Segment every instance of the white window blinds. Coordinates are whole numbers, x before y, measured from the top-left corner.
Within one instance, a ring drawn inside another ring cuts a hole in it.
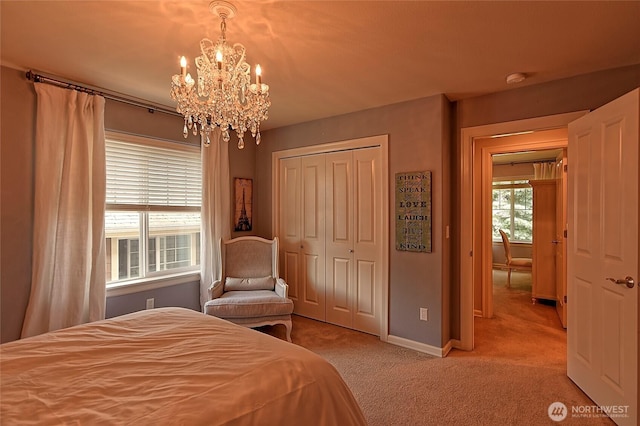
[[[189,210],[199,210],[201,203],[201,165],[199,148],[153,140],[123,136],[122,140],[109,134],[106,139],[106,203],[108,207],[134,208],[138,210],[166,210],[174,207]]]

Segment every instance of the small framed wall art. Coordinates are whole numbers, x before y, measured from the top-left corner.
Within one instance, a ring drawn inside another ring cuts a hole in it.
[[[431,208],[431,171],[422,172],[396,173],[395,178],[395,203],[396,225],[396,251],[432,252],[431,227],[432,223]]]
[[[252,179],[242,178],[234,178],[234,231],[252,231]]]

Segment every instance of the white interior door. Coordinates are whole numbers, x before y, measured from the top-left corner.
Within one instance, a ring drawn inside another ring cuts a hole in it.
[[[279,161],[279,202],[278,211],[280,248],[279,261],[279,272],[281,276],[287,283],[289,287],[288,295],[293,300],[296,307],[300,294],[301,277],[300,264],[301,219],[300,187],[301,183],[301,167],[299,158],[286,158]]]
[[[297,313],[319,320],[325,320],[325,183],[325,161],[323,155],[311,155],[301,157],[302,180],[301,185],[301,239],[300,243],[301,261],[300,269],[301,269],[300,294],[298,302],[299,307]]]
[[[639,89],[632,92],[571,123],[569,127],[569,152],[571,159],[568,176],[568,289],[567,368],[569,377],[600,407],[624,407],[624,412],[610,416],[619,425],[637,425],[638,411],[638,287],[636,282],[631,289],[625,285],[625,276],[638,280],[638,143]]]
[[[326,154],[326,199],[327,215],[326,219],[327,299],[327,321],[339,325],[374,334],[380,334],[382,275],[382,223],[381,216],[382,202],[380,192],[382,181],[380,162],[381,156],[379,147],[354,150]]]
[[[356,213],[354,209],[352,183],[352,150],[326,154],[326,205],[327,209],[326,226],[326,303],[326,318],[327,322],[352,328],[354,280],[353,268],[354,262],[354,239],[353,226]]]
[[[280,161],[279,170],[280,193],[279,224],[281,245],[280,252],[280,268],[281,276],[289,286],[289,296],[294,302],[295,312],[301,315],[321,320],[325,320],[324,259],[324,160],[322,155],[286,158]]]
[[[355,207],[354,228],[354,276],[355,284],[353,297],[354,301],[353,328],[373,334],[380,335],[380,318],[382,314],[382,235],[382,225],[381,221],[382,201],[380,191],[382,186],[381,163],[381,153],[379,148],[370,148],[353,151],[354,199]]]

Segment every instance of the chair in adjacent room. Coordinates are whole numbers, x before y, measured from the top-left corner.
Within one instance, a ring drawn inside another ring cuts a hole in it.
[[[503,243],[506,261],[507,273],[507,288],[510,288],[510,284],[511,274],[512,270],[525,270],[532,271],[532,258],[516,258],[512,257],[511,252],[511,247],[509,239],[507,235],[503,230],[499,230]]]
[[[288,298],[288,285],[278,274],[278,238],[270,240],[252,236],[220,241],[220,265],[221,277],[209,287],[209,300],[205,303],[204,312],[240,325],[253,328],[268,325],[284,324],[286,328],[286,339],[291,342],[293,302]]]

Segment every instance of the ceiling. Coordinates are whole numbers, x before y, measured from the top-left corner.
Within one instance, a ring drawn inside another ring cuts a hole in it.
[[[640,1],[534,2],[518,1],[272,1],[233,1],[238,15],[227,22],[227,40],[245,44],[249,63],[263,66],[263,82],[269,84],[272,102],[268,119],[262,127],[268,129],[443,93],[452,101],[597,71],[640,63]],[[179,57],[184,54],[190,61],[193,76],[193,58],[199,55],[199,41],[204,37],[219,38],[219,19],[209,12],[209,1],[4,1],[0,1],[2,65],[24,70],[30,69],[174,108],[169,95],[171,75],[179,72]],[[505,77],[512,72],[525,72],[529,78],[515,86],[505,84]]]

